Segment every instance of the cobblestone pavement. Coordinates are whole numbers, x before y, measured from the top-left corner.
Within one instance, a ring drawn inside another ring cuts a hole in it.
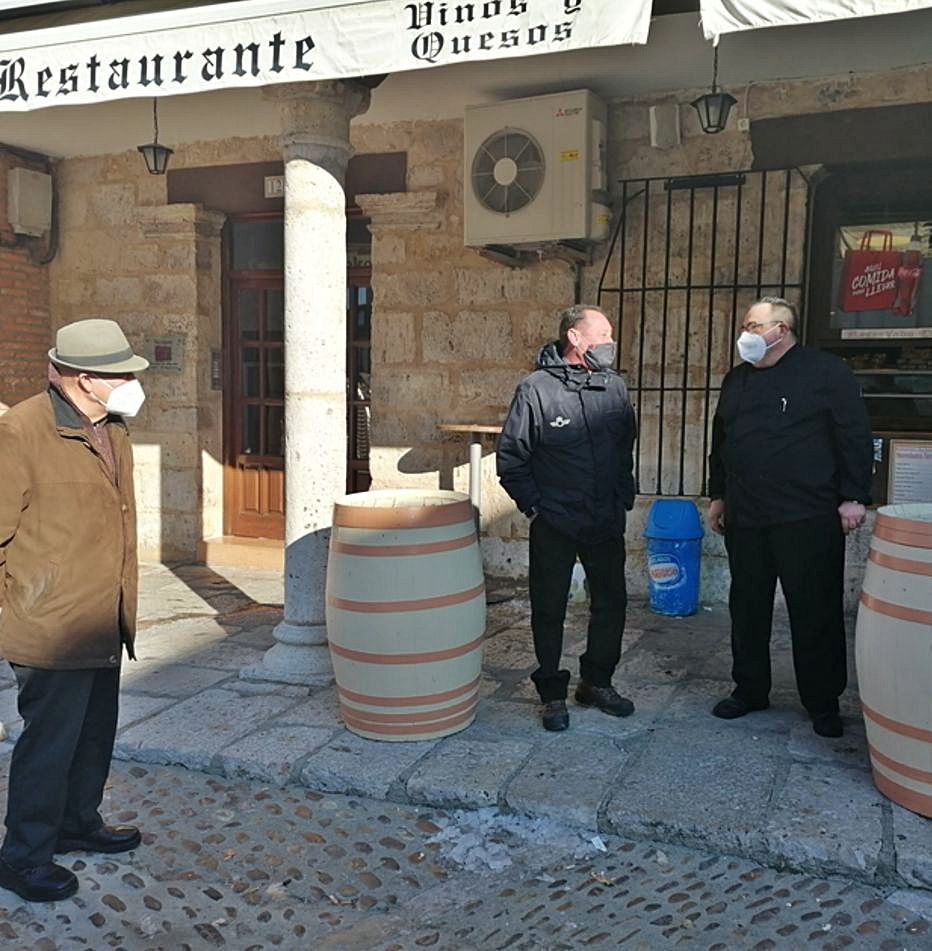
[[[233,781],[172,767],[118,765],[113,771],[105,805],[114,820],[138,823],[145,831],[143,847],[124,856],[62,856],[82,881],[78,896],[56,905],[27,905],[0,890],[0,944],[12,951],[74,949],[145,951],[367,949],[375,951],[499,949],[657,948],[736,949],[928,949],[932,944],[932,923],[869,885],[770,870],[750,862],[692,850],[608,836],[595,840],[557,823],[497,816],[493,809],[461,813],[319,793],[300,787],[274,788],[250,781]]]

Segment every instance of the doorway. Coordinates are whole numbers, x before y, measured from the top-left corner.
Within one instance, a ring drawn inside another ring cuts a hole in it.
[[[279,212],[231,216],[224,237],[225,262],[224,337],[224,533],[228,535],[279,540],[284,538],[285,476],[284,449],[284,267],[283,218]],[[347,233],[347,492],[367,491],[371,483],[369,467],[371,299],[368,222],[350,210]]]

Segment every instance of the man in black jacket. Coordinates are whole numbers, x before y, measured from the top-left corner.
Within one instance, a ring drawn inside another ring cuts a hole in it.
[[[796,339],[797,311],[784,299],[764,297],[748,309],[737,344],[743,361],[725,376],[714,421],[710,460],[709,519],[712,530],[724,534],[731,573],[731,610],[734,692],[714,706],[714,715],[729,720],[767,707],[771,681],[769,646],[776,580],[780,580],[789,612],[795,672],[800,697],[818,735],[837,737],[844,733],[837,700],[847,683],[845,634],[843,612],[844,534],[862,524],[869,498],[872,463],[871,428],[858,383],[844,362],[836,356],[800,345]]]
[[[560,314],[560,340],[541,349],[537,370],[519,383],[497,448],[497,470],[502,485],[531,523],[529,581],[534,645],[539,666],[532,677],[544,706],[542,723],[547,730],[565,730],[570,722],[565,704],[570,671],[560,669],[565,613],[573,568],[578,554],[586,573],[591,602],[587,647],[579,662],[581,679],[575,701],[615,716],[631,715],[634,704],[616,693],[610,682],[620,657],[626,607],[624,528],[627,511],[632,508],[635,495],[632,451],[637,429],[624,383],[614,369],[616,351],[609,319],[597,308],[579,304]]]

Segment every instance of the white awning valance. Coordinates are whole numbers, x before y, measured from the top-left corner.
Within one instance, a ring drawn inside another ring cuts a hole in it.
[[[716,41],[724,34],[765,27],[807,24],[842,19],[908,12],[932,7],[932,0],[700,0],[701,18],[705,38]]]
[[[374,75],[438,66],[606,46],[647,43],[651,0],[421,0],[249,0],[38,28],[0,36],[0,111],[25,111],[56,105],[103,102],[123,98],[176,95],[224,88]]]

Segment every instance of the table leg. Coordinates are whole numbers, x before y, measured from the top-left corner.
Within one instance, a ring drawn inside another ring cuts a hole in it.
[[[472,433],[470,437],[469,452],[469,495],[478,517],[481,503],[482,438],[480,433]]]

